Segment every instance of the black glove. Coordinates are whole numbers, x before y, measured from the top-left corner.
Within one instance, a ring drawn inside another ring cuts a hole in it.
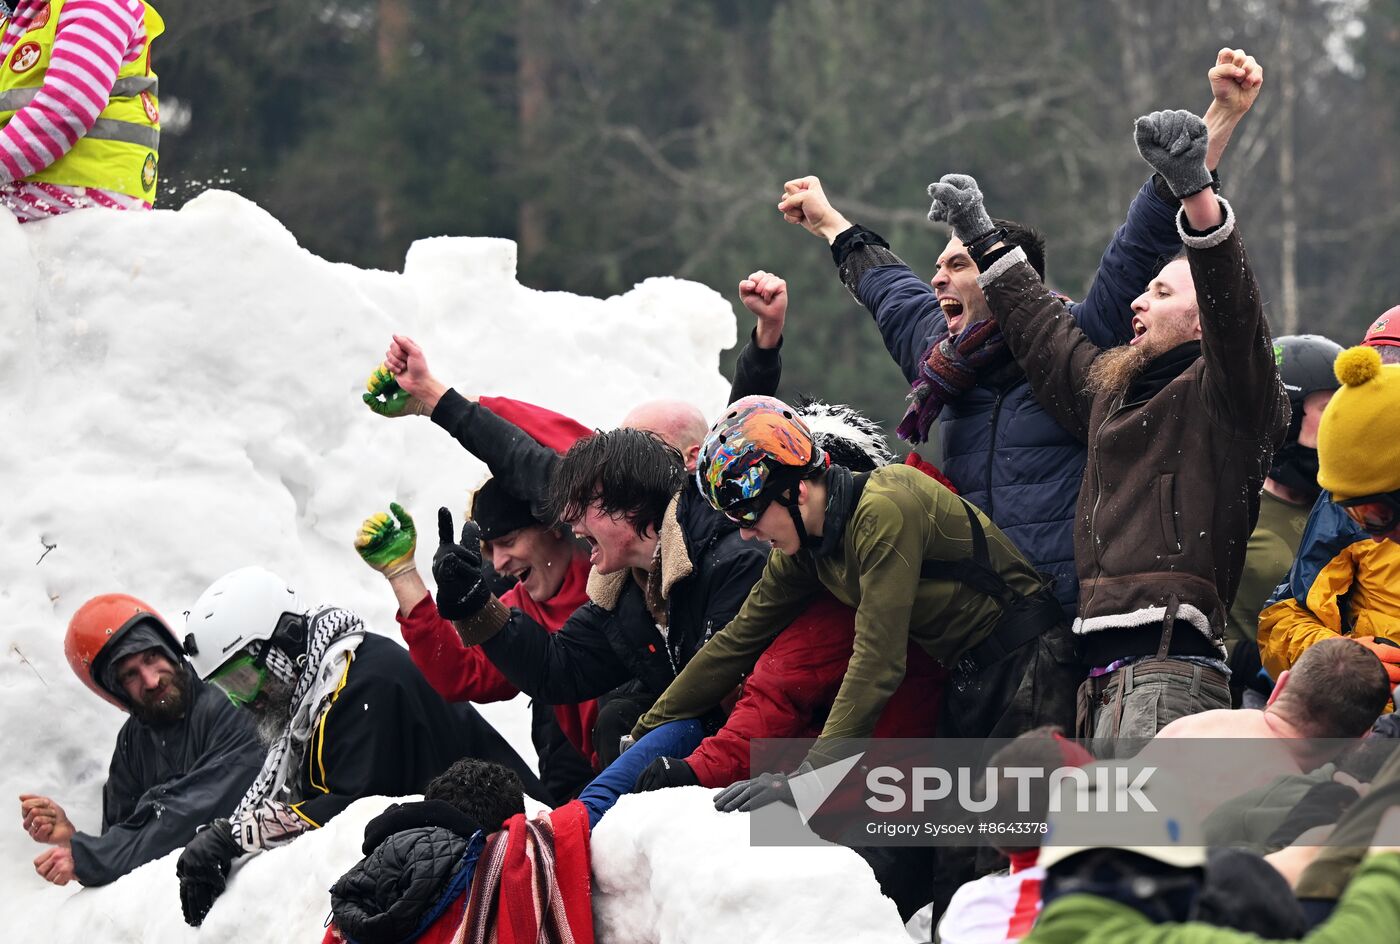
[[[438,525],[440,545],[433,558],[432,571],[437,587],[436,603],[441,616],[449,620],[465,620],[475,615],[490,600],[491,592],[483,574],[479,527],[469,519],[463,526],[459,542],[454,542],[452,514],[446,507],[440,507],[438,515]]]
[[[1251,689],[1266,697],[1271,693],[1273,686],[1272,680],[1264,674],[1259,646],[1252,638],[1238,641],[1228,659],[1230,671],[1230,683],[1232,690],[1237,688],[1241,693],[1245,689]]]
[[[748,780],[738,782],[721,791],[714,800],[715,810],[722,812],[749,812],[776,802],[783,802],[796,807],[788,780],[790,775],[778,773],[762,773]]]
[[[199,927],[226,885],[226,880],[233,860],[244,852],[234,839],[230,820],[221,818],[213,821],[194,836],[179,857],[176,867],[180,888],[181,906],[186,923],[193,927]]]
[[[658,757],[638,776],[633,792],[645,792],[665,788],[698,785],[698,778],[689,764],[684,760],[667,757]]]

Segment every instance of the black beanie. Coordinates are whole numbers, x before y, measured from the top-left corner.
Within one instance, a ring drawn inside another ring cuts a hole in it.
[[[528,503],[509,493],[496,478],[491,478],[474,493],[471,514],[472,520],[479,526],[482,541],[492,541],[506,534],[524,527],[542,524],[532,514]]]

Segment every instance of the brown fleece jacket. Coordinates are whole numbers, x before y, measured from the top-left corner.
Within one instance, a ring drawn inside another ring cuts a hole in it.
[[[1289,423],[1289,405],[1279,377],[1257,287],[1230,206],[1221,200],[1225,221],[1204,235],[1189,232],[1177,216],[1200,307],[1201,355],[1147,399],[1125,403],[1122,394],[1091,393],[1086,382],[1091,364],[1102,353],[1077,326],[1065,305],[1045,288],[1018,248],[996,260],[978,277],[992,311],[1042,405],[1067,430],[1088,444],[1088,462],[1078,501],[1075,553],[1080,586],[1076,633],[1081,633],[1090,665],[1154,652],[1161,629],[1172,616],[1197,628],[1222,656],[1224,619],[1240,583],[1249,536],[1257,521],[1262,483]]]

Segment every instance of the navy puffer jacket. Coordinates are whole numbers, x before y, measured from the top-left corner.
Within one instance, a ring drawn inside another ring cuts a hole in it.
[[[986,513],[1041,572],[1055,578],[1054,593],[1069,615],[1074,615],[1078,589],[1074,566],[1073,533],[1076,501],[1084,474],[1085,446],[1045,412],[1015,363],[991,372],[979,385],[944,409],[938,424],[944,471],[962,495]],[[1131,338],[1131,304],[1162,265],[1182,248],[1174,219],[1179,204],[1155,178],[1141,188],[1104,254],[1085,301],[1069,305],[1079,325],[1094,343],[1105,348],[1125,343]],[[889,351],[911,385],[934,337],[945,330],[945,320],[932,287],[887,249],[867,243],[836,260],[848,287],[873,316]]]

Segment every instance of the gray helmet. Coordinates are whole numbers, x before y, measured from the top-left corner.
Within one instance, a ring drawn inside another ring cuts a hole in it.
[[[1334,362],[1344,349],[1338,344],[1321,335],[1294,335],[1276,338],[1274,344],[1275,359],[1295,416],[1300,416],[1303,403],[1307,396],[1317,391],[1335,391],[1341,386],[1334,372]]]

